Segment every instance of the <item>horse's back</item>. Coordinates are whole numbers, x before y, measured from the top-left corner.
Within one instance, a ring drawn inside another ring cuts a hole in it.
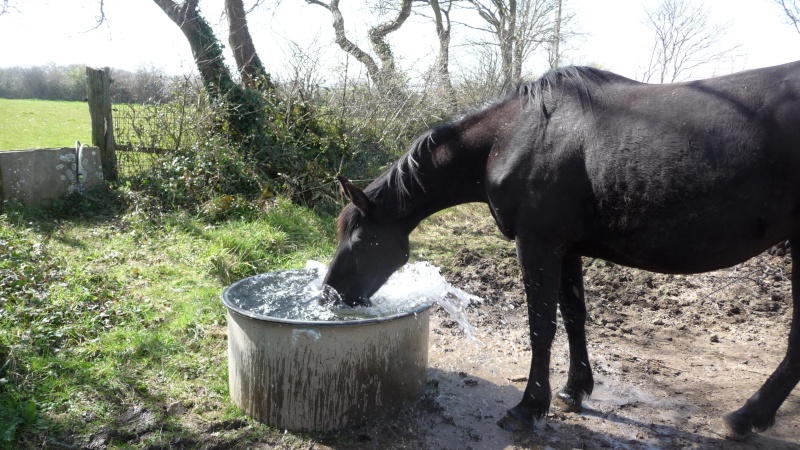
[[[565,159],[583,157],[583,172],[573,170],[576,164],[565,164],[565,178],[584,185],[578,234],[572,247],[577,253],[591,254],[646,269],[680,273],[697,272],[732,265],[762,251],[781,240],[800,235],[800,62],[704,80],[662,85],[641,84],[624,80],[597,87],[590,110],[565,115],[564,121],[579,122],[582,136],[551,136],[550,142],[578,142],[581,149],[561,148]],[[570,127],[549,127],[556,130]]]

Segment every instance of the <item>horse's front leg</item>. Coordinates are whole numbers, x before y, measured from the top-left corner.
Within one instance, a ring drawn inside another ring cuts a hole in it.
[[[556,329],[556,317],[562,260],[563,256],[556,248],[537,242],[531,242],[517,237],[517,251],[522,270],[527,299],[531,342],[532,346],[532,358],[528,382],[521,402],[510,410],[498,423],[502,428],[513,431],[533,428],[536,421],[547,414],[551,400],[551,393],[549,380],[550,350]]]
[[[563,412],[576,412],[581,410],[583,398],[592,394],[594,383],[592,373],[588,357],[585,328],[586,314],[581,256],[570,256],[564,258],[561,275],[561,284],[559,296],[559,305],[563,321],[568,338],[570,355],[570,363],[567,381],[565,387],[557,393],[556,403]]]

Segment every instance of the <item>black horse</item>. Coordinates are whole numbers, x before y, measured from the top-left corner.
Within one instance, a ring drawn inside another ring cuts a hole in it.
[[[664,85],[643,84],[608,72],[585,67],[561,68],[521,87],[501,101],[423,134],[397,163],[363,191],[342,177],[339,182],[351,202],[338,218],[339,245],[324,283],[336,289],[348,305],[364,304],[395,270],[408,261],[410,231],[432,213],[465,202],[487,202],[501,232],[515,242],[526,290],[532,346],[530,376],[522,400],[497,423],[508,430],[529,427],[547,413],[551,400],[549,373],[550,349],[556,328],[557,306],[561,310],[569,342],[570,366],[566,385],[557,395],[557,402],[564,410],[577,411],[594,388],[585,339],[585,306],[581,256],[597,257],[628,266],[665,273],[688,274],[728,267],[743,261],[788,238],[793,248],[800,248],[800,62],[704,80]],[[776,412],[800,379],[800,270],[792,270],[793,312],[787,355],[763,386],[738,410],[724,416],[725,434],[734,439],[772,426]],[[793,263],[799,262],[798,252],[792,252]]]

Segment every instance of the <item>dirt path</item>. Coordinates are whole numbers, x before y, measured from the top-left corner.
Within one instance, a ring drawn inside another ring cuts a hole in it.
[[[694,276],[656,275],[588,259],[585,266],[589,321],[587,325],[590,359],[595,374],[595,391],[581,414],[564,414],[553,410],[534,432],[508,433],[494,423],[522,398],[530,360],[527,320],[513,255],[504,254],[496,258],[472,258],[465,250],[462,268],[449,276],[454,284],[482,296],[485,300],[468,308],[470,322],[477,327],[476,339],[468,339],[454,321],[438,306],[432,311],[429,362],[429,388],[425,398],[417,406],[392,419],[365,426],[326,443],[335,448],[498,449],[651,449],[662,448],[717,449],[800,449],[800,393],[796,389],[779,410],[775,426],[742,442],[731,442],[717,435],[719,415],[737,408],[756,391],[784,356],[791,314],[788,274],[789,259],[762,255],[732,269]],[[563,327],[559,327],[552,353],[551,384],[554,391],[563,386],[568,366],[568,350]]]

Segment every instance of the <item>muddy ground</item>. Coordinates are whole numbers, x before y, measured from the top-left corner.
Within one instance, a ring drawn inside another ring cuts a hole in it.
[[[669,276],[629,269],[599,260],[585,259],[589,352],[595,378],[595,391],[580,414],[565,414],[553,409],[533,432],[510,433],[498,427],[495,422],[522,398],[530,362],[530,344],[520,276],[511,246],[497,248],[491,255],[477,253],[465,247],[459,251],[447,279],[457,286],[484,298],[466,308],[476,336],[470,339],[441,307],[432,309],[427,393],[421,402],[397,416],[316,441],[312,448],[521,449],[641,449],[668,448],[711,449],[800,449],[800,392],[796,388],[778,412],[775,427],[738,443],[721,438],[718,417],[741,406],[760,386],[784,356],[792,310],[789,278],[790,256],[777,257],[764,254],[731,269],[691,276]],[[568,366],[567,339],[560,323],[552,353],[551,384],[554,391],[563,387]]]

